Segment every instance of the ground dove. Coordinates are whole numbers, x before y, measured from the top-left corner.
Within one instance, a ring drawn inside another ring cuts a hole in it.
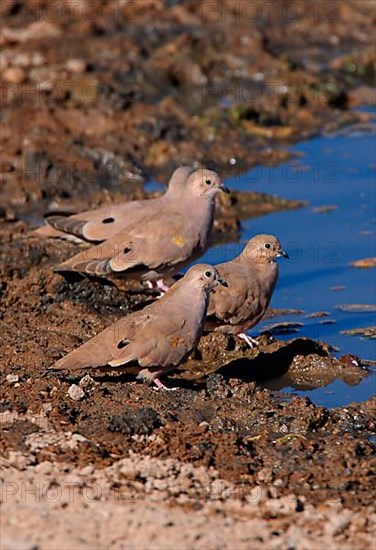
[[[175,170],[169,182],[167,191],[161,197],[145,200],[129,201],[75,214],[57,214],[51,213],[46,217],[47,225],[33,231],[32,235],[43,237],[62,238],[79,242],[84,241],[94,243],[102,242],[112,237],[125,228],[157,213],[169,208],[179,199],[188,177],[192,171],[189,167],[181,167]]]
[[[119,320],[83,345],[55,363],[52,368],[57,369],[75,369],[93,368],[107,365],[118,367],[138,362],[139,371],[138,378],[149,382],[153,381],[159,389],[165,387],[159,379],[159,376],[171,370],[182,362],[194,349],[200,339],[209,301],[209,294],[216,286],[228,284],[219,275],[215,268],[206,264],[199,264],[190,268],[184,276],[159,300],[147,306],[143,310],[132,313]]]
[[[93,276],[125,276],[148,281],[158,286],[162,291],[166,289],[162,278],[178,273],[180,269],[203,254],[209,244],[215,211],[215,196],[220,191],[228,192],[217,173],[206,169],[196,171],[188,177],[180,198],[174,205],[143,221],[126,228],[110,239],[90,249],[83,251],[56,267],[55,271],[66,273],[75,272]]]
[[[263,317],[269,304],[278,279],[278,266],[275,260],[280,256],[288,258],[287,254],[283,251],[278,240],[273,235],[257,235],[249,241],[239,256],[233,260],[216,266],[219,273],[228,283],[228,288],[218,288],[212,293],[208,310],[208,315],[205,330],[222,332],[239,336],[247,342],[250,347],[257,342],[244,333],[257,324]]]

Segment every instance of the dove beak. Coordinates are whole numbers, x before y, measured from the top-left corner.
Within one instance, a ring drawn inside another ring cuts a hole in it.
[[[284,251],[281,248],[278,252],[277,258],[278,257],[282,257],[288,259],[289,259],[289,257],[288,253]]]
[[[222,181],[218,186],[218,189],[223,192],[227,194],[231,193],[230,192],[229,188],[227,186],[226,187]]]
[[[218,286],[221,285],[225,287],[228,287],[228,283],[223,279],[222,278],[218,278],[217,283]]]

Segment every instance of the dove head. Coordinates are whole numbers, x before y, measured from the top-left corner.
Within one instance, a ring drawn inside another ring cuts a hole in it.
[[[216,268],[208,264],[197,264],[189,269],[186,274],[184,278],[185,280],[190,282],[194,287],[198,289],[202,289],[208,292],[212,291],[216,287],[220,285],[224,286],[228,286],[227,282],[221,278]]]
[[[288,254],[284,252],[279,241],[275,236],[262,234],[254,237],[248,242],[242,254],[245,259],[253,262],[262,263],[268,263],[275,262],[276,258],[281,257],[288,258]]]
[[[183,193],[185,187],[187,183],[188,178],[192,172],[192,169],[187,166],[181,166],[174,171],[170,179],[168,184],[168,188],[166,194],[175,198]]]
[[[223,192],[228,193],[229,191],[226,186],[222,182],[220,176],[214,171],[204,169],[200,169],[192,173],[187,179],[186,188],[191,195],[203,197],[209,199],[214,199],[218,192]]]

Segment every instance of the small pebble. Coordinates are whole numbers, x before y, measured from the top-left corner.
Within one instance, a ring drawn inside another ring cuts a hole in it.
[[[25,79],[25,74],[24,70],[20,67],[9,67],[3,71],[3,77],[6,82],[13,84],[21,84]]]
[[[79,59],[68,59],[66,63],[66,68],[70,71],[74,73],[81,73],[85,72],[86,68],[86,64],[83,60]]]
[[[76,433],[72,435],[72,439],[77,442],[83,442],[87,441],[87,438],[86,438],[80,434]]]
[[[94,470],[94,466],[92,464],[88,464],[88,465],[84,467],[79,471],[79,475],[82,476],[87,476],[93,474]]]
[[[85,397],[85,393],[82,388],[75,384],[72,384],[68,390],[68,394],[71,399],[77,401],[81,400]]]
[[[18,375],[10,374],[6,376],[6,378],[7,382],[12,383],[17,383],[19,381],[19,377]]]
[[[98,382],[96,382],[90,375],[86,375],[80,380],[79,384],[80,388],[89,392],[93,390],[97,385],[98,387]]]

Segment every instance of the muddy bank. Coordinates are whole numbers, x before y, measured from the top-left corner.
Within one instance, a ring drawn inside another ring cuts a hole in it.
[[[77,548],[100,547],[121,548],[131,543],[135,547],[170,548],[171,538],[182,548],[247,548],[289,547],[317,549],[324,543],[330,548],[372,548],[374,523],[372,475],[376,450],[370,434],[374,433],[375,401],[332,410],[315,406],[306,398],[285,399],[248,381],[253,364],[249,360],[246,373],[235,365],[204,377],[192,368],[188,380],[177,375],[168,382],[181,386],[178,391],[160,393],[132,381],[131,375],[108,374],[80,377],[41,375],[39,366],[29,378],[22,367],[12,366],[2,380],[5,397],[2,404],[4,540],[9,548],[29,548],[26,537],[42,548],[62,548],[63,541]],[[323,346],[308,341],[292,343],[314,363],[320,360],[323,365],[328,352]],[[46,513],[54,523],[54,530],[36,530],[30,525],[40,525]],[[16,513],[17,531],[11,519]],[[189,528],[182,528],[188,520]]]
[[[307,398],[292,398],[261,387],[270,379],[304,389],[327,385],[337,378],[354,385],[368,375],[367,369],[352,357],[333,358],[329,345],[298,337],[283,343],[267,332],[258,338],[259,346],[251,351],[243,342],[223,335],[205,335],[188,363],[166,380],[167,385],[180,387],[176,392],[158,392],[135,381],[133,373],[108,371],[72,374],[47,372],[53,362],[131,310],[141,306],[154,297],[137,285],[125,292],[112,286],[86,280],[71,285],[50,270],[60,253],[67,254],[74,245],[64,244],[61,249],[53,243],[34,244],[30,239],[10,236],[2,264],[0,389],[1,394],[2,450],[9,493],[5,506],[5,531],[10,548],[28,548],[15,532],[10,519],[16,506],[20,524],[40,521],[45,509],[56,518],[63,512],[68,522],[77,513],[85,516],[88,504],[83,495],[99,486],[98,504],[105,503],[111,517],[147,515],[151,522],[163,522],[173,514],[173,525],[164,527],[154,547],[168,547],[169,532],[184,547],[217,547],[218,515],[233,526],[223,542],[225,548],[242,547],[259,542],[259,548],[268,548],[276,536],[275,546],[283,548],[292,537],[298,547],[315,548],[324,541],[336,547],[371,548],[372,519],[367,509],[373,504],[372,477],[376,449],[372,437],[375,432],[375,400],[336,409],[319,408]],[[26,480],[31,488],[40,475],[46,487],[66,491],[72,479],[78,492],[72,503],[63,496],[52,504],[42,496],[38,504],[11,492]],[[155,534],[152,526],[140,535],[120,522],[117,539],[105,545],[119,549],[128,535],[137,547],[143,547]],[[79,549],[99,545],[92,518],[78,543],[76,527],[68,540]],[[30,528],[30,538],[43,548],[62,547],[60,531],[38,534]],[[188,512],[198,542],[193,543],[190,535],[179,535],[176,529]],[[179,482],[179,471],[189,468],[188,481]],[[14,236],[25,222],[13,222]],[[249,521],[254,521],[255,535],[249,535]],[[203,527],[202,518],[206,518],[211,528]],[[313,531],[301,538],[310,524]],[[149,501],[157,501],[157,510]]]
[[[339,377],[349,384],[358,383],[367,373],[365,368],[353,362],[353,358],[333,359],[327,345],[300,338],[283,343],[266,334],[259,338],[259,347],[250,351],[244,343],[222,335],[204,335],[197,350],[185,366],[166,381],[181,388],[176,392],[158,393],[144,385],[135,382],[133,373],[92,371],[89,377],[47,371],[54,360],[82,343],[126,312],[151,298],[136,290],[126,294],[113,287],[86,281],[70,286],[46,266],[30,268],[22,279],[14,278],[3,287],[1,312],[2,334],[2,357],[0,361],[5,452],[28,450],[25,437],[39,431],[38,422],[57,433],[66,432],[79,433],[89,441],[73,451],[44,447],[35,454],[34,461],[69,461],[80,466],[91,463],[100,468],[110,465],[114,460],[134,452],[162,458],[176,458],[200,466],[213,466],[223,478],[252,487],[264,474],[272,480],[279,479],[280,494],[295,491],[313,501],[333,494],[357,508],[371,499],[370,462],[376,448],[368,439],[374,429],[374,403],[357,404],[347,408],[330,410],[313,405],[307,398],[286,399],[258,386],[258,382],[286,375],[299,387],[315,387],[326,384]],[[345,490],[350,479],[355,483],[357,490]],[[135,435],[153,435],[153,439],[132,437]]]

